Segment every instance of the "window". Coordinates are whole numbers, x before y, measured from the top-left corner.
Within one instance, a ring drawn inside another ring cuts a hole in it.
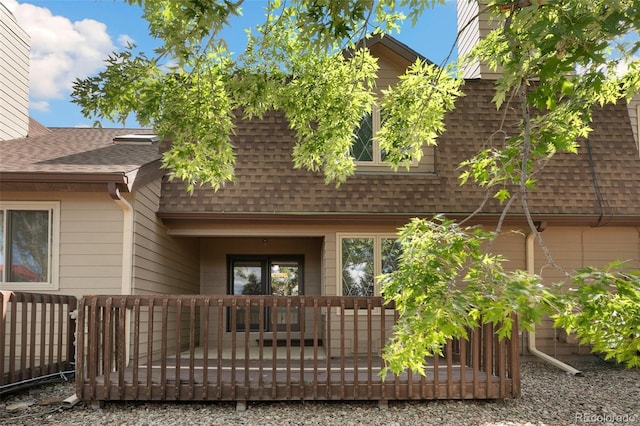
[[[373,171],[378,172],[383,171],[391,171],[388,164],[384,163],[385,157],[385,152],[380,148],[379,143],[375,137],[380,128],[384,118],[379,107],[374,107],[371,112],[364,115],[358,128],[355,133],[355,140],[351,148],[351,153],[356,163],[357,171],[362,172]],[[416,172],[431,173],[435,172],[435,150],[433,146],[423,147],[423,156],[420,162],[411,167],[410,172]],[[398,168],[399,173],[406,172],[405,168]]]
[[[35,202],[31,203],[3,202],[0,206],[0,281],[2,288],[13,290],[58,290],[57,273],[58,269],[57,250],[59,211],[59,203]]]
[[[295,296],[303,294],[303,256],[251,256],[239,255],[229,257],[229,295],[264,295]],[[259,330],[260,315],[258,306],[252,306],[249,315],[250,321],[249,330]],[[279,308],[275,314],[278,329],[286,329],[287,313],[285,308]],[[244,307],[238,307],[236,317],[236,330],[241,331],[246,330]],[[291,312],[291,327],[294,331],[299,329],[299,315],[297,307],[292,307]],[[272,313],[270,308],[265,308],[264,331],[269,331],[272,322],[270,317]],[[231,330],[231,311],[229,309],[229,325],[227,329]]]
[[[400,246],[395,237],[391,235],[363,236],[355,236],[345,235],[338,238],[339,243],[340,269],[340,282],[343,296],[371,296],[380,294],[380,288],[375,279],[379,274],[393,272],[397,267],[400,251]]]

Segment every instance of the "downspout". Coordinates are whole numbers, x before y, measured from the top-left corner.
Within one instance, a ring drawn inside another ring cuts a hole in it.
[[[115,183],[111,182],[108,185],[108,194],[123,211],[123,234],[122,238],[123,244],[122,259],[121,295],[132,295],[133,243],[133,208],[129,202],[121,196],[120,192]],[[130,310],[125,310],[125,359],[127,366],[130,355],[130,342],[131,338],[130,334]],[[81,401],[76,394],[74,394],[64,400],[62,404],[63,408],[71,408]]]
[[[133,263],[133,238],[134,216],[133,208],[129,202],[122,196],[115,183],[109,183],[108,191],[110,196],[123,211],[123,229],[122,240],[123,244],[122,251],[122,267],[121,290],[121,295],[131,295],[133,287],[132,279]],[[128,363],[130,352],[130,310],[125,310],[125,358]]]
[[[120,192],[115,183],[109,183],[109,194],[116,204],[118,204],[123,211],[123,232],[122,239],[123,243],[122,252],[122,271],[121,294],[128,295],[132,295],[132,280],[133,258],[133,207],[125,198],[121,196]]]
[[[582,372],[545,353],[542,352],[536,348],[536,341],[535,324],[532,325],[532,330],[528,332],[528,349],[529,353],[563,370],[568,374],[581,376]],[[525,251],[527,272],[531,274],[535,273],[534,243],[536,236],[534,232],[527,233]]]

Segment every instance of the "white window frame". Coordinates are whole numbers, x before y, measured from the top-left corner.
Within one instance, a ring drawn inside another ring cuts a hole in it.
[[[380,284],[377,277],[382,274],[382,239],[398,239],[398,235],[394,233],[337,233],[336,236],[337,268],[336,273],[337,281],[337,292],[338,296],[344,296],[343,292],[342,267],[343,254],[342,251],[342,240],[348,238],[373,239],[373,262],[374,292],[372,297],[376,297],[381,295],[380,290]]]
[[[25,291],[43,290],[50,291],[59,290],[59,263],[60,217],[60,202],[54,201],[29,201],[25,202],[17,201],[0,201],[0,210],[6,212],[3,214],[4,228],[2,246],[2,251],[6,248],[9,241],[9,237],[6,225],[7,217],[6,210],[26,210],[49,211],[49,248],[48,271],[48,278],[46,282],[6,282],[5,279],[8,267],[5,263],[0,281],[0,289],[4,290]],[[2,253],[4,263],[7,262],[6,252]]]
[[[374,172],[378,173],[382,172],[397,173],[407,173],[416,172],[435,173],[435,167],[433,170],[424,162],[413,161],[409,171],[402,167],[395,172],[390,168],[389,164],[384,162],[382,159],[382,150],[376,136],[381,127],[381,111],[379,106],[375,104],[374,105],[371,112],[372,118],[372,161],[366,161],[354,160],[356,167],[356,172]],[[425,148],[423,145],[423,160],[425,157]],[[435,150],[435,147],[428,147],[432,150]]]

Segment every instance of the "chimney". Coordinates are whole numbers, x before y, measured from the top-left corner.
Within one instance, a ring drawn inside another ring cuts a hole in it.
[[[29,61],[30,37],[17,23],[16,19],[4,4],[0,3],[0,141],[17,138],[22,138],[28,136],[29,114],[28,110],[29,90]]]
[[[457,0],[457,26],[459,34],[458,45],[458,57],[466,56],[480,39],[486,37],[493,29],[497,28],[497,21],[494,20],[490,22],[489,15],[489,11],[485,10],[489,0]],[[500,74],[492,70],[485,64],[476,62],[466,67],[463,71],[464,78],[469,79],[491,79],[496,80]]]

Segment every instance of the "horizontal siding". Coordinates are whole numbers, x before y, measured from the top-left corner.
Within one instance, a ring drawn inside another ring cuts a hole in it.
[[[189,238],[178,238],[167,235],[165,227],[156,215],[159,202],[160,180],[149,183],[135,193],[134,256],[133,279],[134,293],[157,294],[198,294],[200,290],[200,261],[198,240]]]
[[[135,193],[134,208],[133,285],[133,294],[198,294],[200,290],[200,260],[198,240],[191,238],[176,238],[168,235],[162,221],[156,217],[160,196],[160,181],[156,180],[141,188]],[[167,340],[167,350],[173,354],[176,350],[176,338],[178,334],[175,309],[170,309],[168,321]],[[159,350],[162,346],[162,334],[157,331],[160,327],[160,308],[155,308],[154,322],[156,326],[152,339],[154,359],[160,355]],[[183,336],[189,336],[189,319],[184,314],[189,309],[185,305],[182,317],[183,321],[180,332]],[[140,356],[145,356],[149,349],[145,344]],[[146,342],[146,332],[142,332],[142,336]],[[195,335],[199,336],[200,332],[195,329]],[[183,341],[181,350],[187,342]],[[141,325],[146,326],[144,320]],[[197,320],[198,327],[201,321]]]
[[[478,21],[476,17],[479,11],[478,3],[476,1],[462,0],[457,0],[457,25],[459,34],[458,37],[458,57],[462,57],[468,55],[473,47],[479,41]],[[480,68],[479,63],[474,63],[464,69],[464,78],[480,78]],[[459,31],[464,28],[462,32]]]
[[[12,15],[4,7],[0,7],[0,99],[4,100],[0,104],[0,140],[4,140],[26,136],[28,131],[29,59],[29,35],[20,28]]]
[[[377,58],[379,68],[376,83],[376,91],[379,93],[390,86],[394,85],[399,81],[398,76],[404,74],[406,70],[411,64],[410,62],[398,55],[390,49],[382,44],[379,43],[372,46],[370,50],[372,55]]]
[[[117,294],[121,292],[122,263],[122,211],[106,193],[73,193],[5,192],[1,194],[2,200],[21,201],[60,201],[59,273],[59,290],[54,293],[73,295],[79,298],[86,294]]]
[[[640,150],[640,141],[638,131],[640,124],[640,94],[636,94],[628,105],[628,109],[631,123],[635,140],[638,145],[638,149]]]
[[[458,57],[468,55],[481,38],[487,37],[488,33],[497,27],[497,21],[489,21],[489,14],[486,12],[478,15],[488,2],[484,0],[479,1],[457,0],[457,19],[458,31],[465,29],[459,34],[458,45]],[[471,64],[465,68],[463,73],[464,78],[471,79],[481,78],[486,79],[498,79],[499,73],[493,71],[485,64],[475,63]]]

